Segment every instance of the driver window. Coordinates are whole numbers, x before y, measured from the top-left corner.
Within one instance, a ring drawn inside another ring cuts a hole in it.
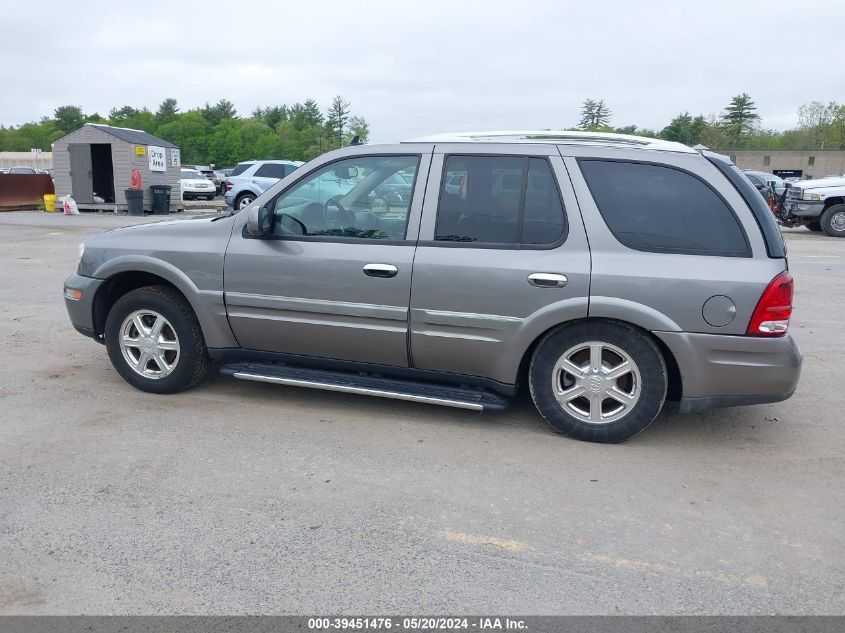
[[[419,155],[403,156],[363,156],[346,159],[329,164],[310,174],[278,198],[274,207],[275,218],[273,234],[283,236],[319,236],[367,239],[402,240],[405,236],[407,222],[419,160]]]

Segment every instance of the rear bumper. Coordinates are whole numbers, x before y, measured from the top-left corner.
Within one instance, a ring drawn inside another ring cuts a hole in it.
[[[653,332],[659,339],[664,342],[676,359],[682,380],[681,412],[694,412],[716,407],[770,403],[788,399],[796,390],[801,373],[802,355],[791,335],[777,338],[766,338],[673,332]]]
[[[77,331],[86,336],[97,339],[93,318],[93,303],[95,294],[104,280],[87,277],[72,273],[64,282],[65,296],[65,303],[72,325]],[[78,300],[68,298],[67,293],[68,289],[78,291],[82,294]]]

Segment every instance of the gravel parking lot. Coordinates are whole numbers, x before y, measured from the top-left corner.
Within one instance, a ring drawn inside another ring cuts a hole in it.
[[[133,390],[113,372],[103,347],[77,334],[69,324],[61,295],[63,279],[75,268],[77,245],[88,234],[152,218],[0,213],[2,288],[0,304],[0,614],[299,613],[729,614],[844,614],[845,425],[843,421],[842,350],[845,345],[845,242],[803,230],[786,231],[797,290],[793,329],[806,358],[799,392],[785,403],[683,416],[665,413],[644,433],[623,445],[589,445],[558,436],[545,425],[524,393],[509,412],[485,415],[408,403],[212,378],[181,396],[154,396]]]

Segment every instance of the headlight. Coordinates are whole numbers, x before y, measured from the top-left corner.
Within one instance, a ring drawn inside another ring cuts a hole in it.
[[[78,245],[78,252],[79,260],[81,260],[84,254],[85,249],[85,245],[84,242]]]
[[[819,201],[823,199],[821,194],[811,193],[805,193],[804,192],[802,200],[815,201]]]

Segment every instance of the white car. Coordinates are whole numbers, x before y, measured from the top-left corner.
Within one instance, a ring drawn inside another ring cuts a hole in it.
[[[200,172],[194,169],[187,169],[183,168],[181,171],[180,185],[183,199],[199,198],[203,197],[211,201],[216,196],[216,188],[213,182]]]

